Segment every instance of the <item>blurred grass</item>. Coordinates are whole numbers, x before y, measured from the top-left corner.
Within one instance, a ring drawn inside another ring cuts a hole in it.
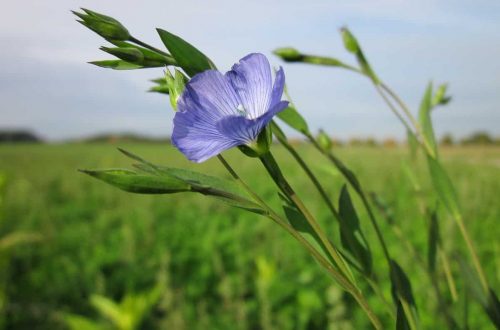
[[[56,145],[0,145],[0,174],[5,182],[0,191],[0,238],[16,232],[38,233],[42,240],[12,247],[7,251],[1,251],[0,288],[4,304],[0,324],[7,328],[28,328],[47,329],[65,328],[67,314],[85,316],[110,325],[92,305],[91,297],[97,295],[119,302],[132,295],[147,292],[161,284],[162,293],[155,307],[144,316],[143,328],[202,329],[325,329],[357,329],[367,327],[367,321],[348,296],[344,295],[286,233],[266,219],[230,207],[200,195],[186,194],[163,196],[142,196],[122,192],[77,172],[78,168],[129,167],[130,161],[108,144]],[[442,155],[458,190],[467,225],[477,245],[481,261],[494,288],[498,291],[500,280],[499,235],[500,149],[491,147],[459,147],[442,150]],[[401,162],[409,157],[403,148],[339,148],[338,155],[356,172],[366,188],[377,193],[387,201],[401,229],[425,259],[427,236],[425,222],[414,193],[401,168]],[[423,325],[427,327],[439,325],[428,278],[382,217],[378,215],[391,252],[410,275]],[[215,159],[200,165],[190,163],[171,147],[157,144],[120,144],[119,146],[158,164],[189,168],[210,174],[228,177]],[[277,146],[275,153],[297,191],[327,228],[333,241],[338,241],[338,234],[318,195],[286,152]],[[235,150],[227,153],[228,160],[255,190],[278,209],[279,203],[275,189],[257,161],[243,157]],[[306,145],[299,145],[299,149],[322,180],[333,200],[337,200],[343,180],[320,155]],[[443,213],[439,222],[447,251],[462,251],[463,244],[452,221]],[[387,274],[380,251],[363,210],[358,207],[362,225],[375,254],[374,265],[381,280]],[[430,206],[435,204],[424,161],[416,173],[425,183],[420,193]],[[469,317],[472,328],[485,327],[489,321],[472,305]],[[374,309],[384,316],[384,308],[375,296],[369,296]]]

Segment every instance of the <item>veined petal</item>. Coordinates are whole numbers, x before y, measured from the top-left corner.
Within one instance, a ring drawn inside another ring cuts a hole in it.
[[[271,108],[279,102],[280,102],[284,90],[285,82],[285,75],[282,67],[280,67],[276,74],[274,83],[271,95],[270,105],[269,107]]]
[[[238,115],[239,100],[227,77],[218,71],[214,70],[207,70],[193,77],[188,83],[178,102],[178,107],[179,111],[195,111],[200,112],[200,115],[213,122],[224,116],[233,115]]]
[[[268,109],[270,105],[272,86],[272,78],[270,65],[266,57],[262,54],[257,53],[253,53],[246,56],[233,66],[231,71],[226,73],[226,77],[228,77],[233,88],[237,94],[242,105],[247,114],[246,117],[250,119],[256,119],[265,113]]]
[[[261,117],[254,119],[250,119],[240,116],[231,116],[221,119],[217,124],[217,129],[225,136],[233,140],[238,141],[238,145],[243,145],[255,140],[263,129],[272,119],[277,113],[285,109],[288,105],[288,101],[279,101],[274,107],[270,109]]]
[[[240,144],[239,142],[219,132],[214,123],[201,121],[195,112],[191,111],[177,112],[174,118],[174,127],[172,137],[172,144],[177,148],[190,160],[194,162],[202,162],[224,151]]]

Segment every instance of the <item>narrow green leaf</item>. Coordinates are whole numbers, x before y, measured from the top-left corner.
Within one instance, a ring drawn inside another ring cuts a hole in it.
[[[430,116],[432,108],[432,83],[429,83],[427,87],[421,102],[419,112],[419,120],[422,130],[423,138],[431,150],[429,151],[434,159],[437,157],[437,149],[432,121]]]
[[[410,155],[413,160],[416,159],[419,145],[419,143],[417,138],[413,132],[409,130],[407,130],[407,140],[408,146],[410,150]]]
[[[192,76],[203,71],[216,68],[212,61],[209,58],[196,48],[181,38],[167,31],[161,29],[157,29],[161,39],[178,64],[188,75]]]
[[[488,297],[483,289],[480,281],[478,277],[476,272],[472,269],[465,259],[460,254],[455,258],[457,258],[464,281],[463,281],[467,290],[474,300],[476,300],[485,309],[488,305]]]
[[[147,68],[143,66],[131,63],[121,60],[104,60],[102,61],[97,61],[89,62],[89,63],[103,68],[107,68],[117,70],[131,70]]]
[[[395,260],[391,260],[390,269],[390,275],[392,287],[392,293],[394,301],[398,304],[400,303],[402,308],[404,312],[405,319],[401,324],[408,324],[412,328],[418,328],[418,323],[417,308],[415,302],[410,281],[408,277],[403,270]]]
[[[190,191],[191,187],[185,182],[173,177],[162,177],[146,174],[138,173],[134,171],[123,169],[106,169],[104,170],[80,170],[82,172],[105,182],[122,190],[134,193],[145,194],[165,194]]]
[[[118,47],[123,48],[133,48],[141,52],[146,60],[156,62],[164,63],[164,65],[177,65],[175,59],[170,55],[156,52],[152,50],[132,44],[133,43],[122,41],[110,40],[111,43]]]
[[[489,287],[488,303],[486,307],[486,311],[490,319],[497,328],[498,329],[500,329],[500,301],[494,291],[490,288]]]
[[[428,156],[427,159],[428,164],[430,173],[434,187],[438,194],[439,198],[449,211],[454,217],[460,217],[460,213],[461,214],[458,200],[453,184],[449,178],[446,172],[438,161],[430,156]]]
[[[138,49],[132,48],[123,48],[115,47],[111,48],[107,47],[100,47],[100,51],[101,50],[109,54],[113,55],[122,60],[133,63],[142,64],[144,57],[143,53],[141,53]]]
[[[288,107],[279,113],[278,113],[277,117],[294,129],[302,133],[309,133],[309,129],[306,121],[305,120],[295,108],[291,106],[288,106]]]
[[[361,230],[358,217],[346,186],[344,185],[341,190],[339,199],[340,233],[341,242],[343,247],[358,261],[366,275],[370,276],[372,272],[372,257],[366,240]]]
[[[428,251],[427,255],[428,267],[431,272],[435,273],[436,268],[436,264],[437,250],[440,243],[439,223],[438,222],[437,210],[435,208],[430,215],[429,229],[428,236]]]
[[[139,164],[134,164],[134,167],[149,175],[176,179],[181,180],[190,186],[191,191],[214,197],[232,206],[236,207],[259,214],[265,214],[266,212],[260,206],[253,202],[245,191],[233,181],[211,176],[190,170],[155,165],[132,153],[123,149],[118,148],[120,152],[132,159],[139,162]]]

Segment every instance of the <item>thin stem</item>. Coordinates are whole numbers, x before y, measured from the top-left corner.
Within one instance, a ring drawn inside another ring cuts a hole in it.
[[[372,324],[376,329],[382,329],[382,325],[374,313],[369,306],[364,297],[358,289],[352,285],[346,277],[340,273],[306,240],[283,219],[248,186],[238,175],[221,155],[218,155],[218,159],[236,181],[253,197],[256,202],[268,212],[266,215],[273,221],[279,225],[295,238],[323,267],[340,285],[350,293],[366,313]]]
[[[297,151],[287,141],[283,139],[278,136],[276,136],[280,142],[285,148],[293,157],[304,171],[318,191],[327,206],[336,220],[339,221],[340,216],[339,216],[338,212],[333,204],[330,199],[326,191],[312,171]],[[272,125],[277,127],[277,123],[271,122],[271,126]]]
[[[391,258],[386,244],[373,212],[371,207],[367,199],[366,195],[359,182],[352,176],[352,172],[336,157],[330,152],[328,152],[322,149],[312,135],[306,133],[306,136],[316,149],[330,160],[343,175],[348,182],[352,185],[359,196],[364,206],[368,213],[370,221],[375,230],[378,239],[382,248],[385,257],[387,261],[390,267],[391,261],[390,263]]]
[[[487,280],[478,258],[477,254],[464,223],[461,215],[455,215],[455,219],[457,224],[464,239],[471,255],[472,260],[478,274],[483,289],[486,294],[489,294],[489,290]]]
[[[339,268],[344,274],[349,276],[354,282],[354,277],[348,265],[338,251],[334,248],[314,217],[307,208],[290,185],[282,173],[274,158],[270,152],[260,157],[260,159],[266,169],[278,187],[286,196],[290,198],[299,211],[303,214],[305,218],[313,230],[318,236],[321,242],[324,246]]]
[[[136,44],[151,50],[162,55],[170,57],[172,56],[166,52],[163,51],[139,40],[132,36],[130,36],[129,41],[130,41]]]

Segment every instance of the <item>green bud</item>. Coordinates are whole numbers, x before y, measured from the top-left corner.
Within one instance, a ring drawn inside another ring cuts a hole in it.
[[[142,64],[144,60],[144,56],[142,52],[141,53],[138,49],[132,48],[116,48],[100,47],[100,51],[101,50],[117,57],[118,58],[123,60],[129,62],[136,64]]]
[[[332,142],[330,137],[322,130],[320,130],[316,139],[321,148],[325,151],[329,151],[330,150],[332,146]]]
[[[242,145],[238,147],[245,155],[255,158],[260,157],[268,153],[270,149],[272,142],[272,133],[271,128],[268,124],[261,132],[257,138],[257,140],[250,143],[246,145]]]
[[[299,51],[294,48],[290,47],[285,47],[283,48],[279,48],[273,51],[274,54],[280,57],[285,61],[290,62],[294,62],[301,61],[304,57]]]
[[[360,51],[358,41],[346,27],[342,27],[340,31],[344,44],[345,48],[350,52],[355,54],[359,52]]]
[[[187,77],[183,73],[175,68],[174,75],[168,70],[166,70],[165,80],[168,91],[169,96],[171,105],[175,112],[177,110],[177,102],[179,98],[185,89],[185,85],[188,81]]]
[[[446,95],[447,89],[447,84],[441,84],[437,89],[434,95],[432,102],[432,106],[434,107],[440,105],[446,105],[451,99],[451,97]]]
[[[72,12],[82,20],[77,20],[77,21],[101,36],[106,39],[113,40],[118,40],[125,41],[130,39],[130,34],[128,31],[120,22],[113,18],[87,9],[81,8],[85,13],[80,13],[73,11]]]

